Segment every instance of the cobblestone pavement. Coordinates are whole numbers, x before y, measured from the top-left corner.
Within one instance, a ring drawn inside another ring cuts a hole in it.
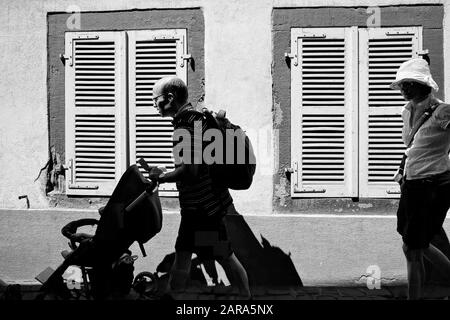
[[[267,288],[264,287],[252,288],[253,300],[270,300],[274,301],[279,300],[406,300],[406,286],[385,286],[378,289],[369,289],[366,287],[339,287],[335,286],[331,287],[314,287],[289,287]],[[191,287],[182,292],[172,294],[173,300],[241,300],[237,290],[229,286],[201,287]],[[35,284],[21,284],[11,286],[7,291],[4,285],[0,287],[0,300],[33,300],[39,293],[40,286]],[[450,295],[450,287],[444,287],[435,286],[425,288],[425,300],[447,300]],[[157,298],[147,297],[143,298],[133,291],[128,296],[119,298],[122,300],[154,300]]]

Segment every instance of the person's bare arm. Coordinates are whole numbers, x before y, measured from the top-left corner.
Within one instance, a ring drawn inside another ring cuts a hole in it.
[[[194,181],[198,178],[199,172],[199,164],[184,164],[184,163],[174,170],[170,172],[165,173],[157,172],[150,174],[150,179],[156,180],[160,183],[167,183],[181,181]]]

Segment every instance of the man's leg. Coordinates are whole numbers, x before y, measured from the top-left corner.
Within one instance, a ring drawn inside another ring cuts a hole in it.
[[[450,261],[444,253],[442,253],[439,249],[434,246],[430,244],[428,248],[424,250],[424,256],[427,260],[431,262],[434,267],[447,279],[450,280]]]
[[[218,284],[218,275],[217,270],[215,264],[215,260],[213,259],[206,259],[202,261],[202,262],[205,269],[208,274],[208,275],[212,280],[213,284],[216,285]]]
[[[192,253],[187,251],[176,251],[175,255],[175,259],[172,267],[170,273],[168,284],[170,290],[175,291],[181,291],[185,290],[187,282],[189,278],[190,274],[191,263]]]
[[[407,245],[403,244],[403,249],[407,262],[408,293],[408,300],[416,300],[422,298],[422,294],[423,284],[425,280],[425,269],[423,261],[424,249],[408,249]]]
[[[224,258],[219,262],[222,266],[228,278],[232,281],[237,283],[232,283],[232,285],[237,285],[240,293],[244,298],[250,298],[251,296],[247,272],[233,252],[228,258]]]

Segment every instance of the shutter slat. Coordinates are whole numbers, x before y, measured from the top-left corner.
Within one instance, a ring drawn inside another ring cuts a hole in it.
[[[77,161],[80,163],[87,163],[95,165],[104,166],[113,164],[114,166],[115,162],[114,158],[108,157],[99,157],[94,154],[91,158],[91,156],[83,157],[81,156],[77,157]],[[95,159],[95,162],[92,160]]]
[[[301,178],[303,183],[314,182],[315,177],[319,174],[322,182],[327,181],[344,181],[344,156],[343,151],[345,147],[345,139],[344,134],[345,128],[343,115],[304,114],[302,121],[302,151],[303,157],[307,154],[313,154],[317,159],[323,161],[320,163],[326,163],[330,155],[336,156],[340,154],[342,158],[338,158],[341,164],[337,166],[336,171],[326,170],[330,167],[322,164],[319,168],[309,165],[303,165]],[[322,131],[330,131],[334,133],[334,136],[330,136],[324,135]],[[304,135],[308,134],[310,136],[315,133],[317,133],[314,138],[309,138]],[[331,177],[330,174],[336,174]],[[326,121],[327,126],[324,125]]]
[[[93,162],[102,160],[100,159],[103,158],[113,158],[115,154],[114,150],[113,152],[109,151],[102,153],[98,152],[98,150],[87,150],[85,151],[81,150],[77,152],[76,159],[81,158],[91,158]]]

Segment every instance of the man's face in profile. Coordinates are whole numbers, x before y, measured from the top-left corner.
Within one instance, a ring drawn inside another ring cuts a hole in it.
[[[169,98],[170,95],[171,96],[170,92],[169,94],[162,93],[162,90],[157,89],[155,90],[154,88],[153,97],[154,107],[158,110],[159,114],[163,117],[167,117],[171,115],[170,114],[169,110],[171,109],[171,102]]]

